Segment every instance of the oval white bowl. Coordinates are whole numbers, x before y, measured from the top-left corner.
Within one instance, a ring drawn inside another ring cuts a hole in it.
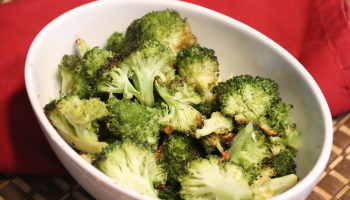
[[[105,47],[109,36],[115,31],[124,32],[131,22],[149,12],[158,10],[173,9],[179,12],[181,16],[187,19],[198,39],[198,43],[205,47],[214,49],[220,63],[220,77],[227,78],[232,72],[236,75],[247,74],[274,79],[279,85],[283,101],[294,105],[292,112],[292,118],[302,134],[302,143],[296,159],[298,167],[297,174],[300,178],[300,182],[290,190],[272,199],[305,199],[313,189],[321,175],[327,163],[331,151],[333,132],[331,115],[325,99],[319,87],[311,76],[298,61],[285,50],[274,42],[257,31],[233,19],[211,10],[181,1],[147,0],[120,0],[116,1],[97,1],[76,8],[62,15],[47,25],[37,36],[30,47],[25,64],[25,82],[29,97],[39,123],[48,141],[58,157],[66,168],[79,184],[93,196],[98,199],[153,199],[122,186],[111,179],[94,167],[83,160],[60,136],[51,125],[45,116],[42,109],[50,100],[59,97],[60,83],[60,74],[58,70],[58,66],[64,54],[78,54],[75,44],[76,38],[82,38],[91,46]]]

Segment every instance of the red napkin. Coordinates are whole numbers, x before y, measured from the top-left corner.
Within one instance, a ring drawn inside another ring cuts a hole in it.
[[[258,1],[254,0],[239,1],[229,0],[214,1],[210,0],[184,0],[219,12],[238,20],[258,30],[282,46],[301,62],[314,78],[319,85],[328,102],[333,116],[338,115],[350,110],[350,94],[349,90],[350,84],[350,44],[349,9],[346,0],[308,0],[298,1],[292,0],[274,1],[262,0]],[[24,83],[24,66],[26,55],[31,43],[40,30],[51,21],[68,10],[92,1],[93,0],[21,0],[5,4],[0,4],[0,109],[0,172],[8,173],[44,174],[59,175],[68,174],[56,157],[45,138],[36,120],[28,99]]]

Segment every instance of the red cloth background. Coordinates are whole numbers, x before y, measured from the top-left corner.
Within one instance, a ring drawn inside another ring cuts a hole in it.
[[[218,1],[206,0],[184,0],[216,11],[238,20],[254,28],[269,37],[283,47],[299,60],[315,79],[326,98],[333,116],[338,115],[350,110],[350,94],[349,90],[350,84],[350,41],[349,10],[346,0],[305,0],[301,1],[289,0],[278,1],[274,0],[248,0],[244,1],[232,0],[222,0]],[[63,175],[67,173],[54,154],[44,136],[36,120],[28,99],[24,83],[24,66],[26,55],[32,41],[42,28],[58,16],[71,9],[89,2],[92,0],[22,0],[0,5],[0,151],[0,173],[17,173]]]

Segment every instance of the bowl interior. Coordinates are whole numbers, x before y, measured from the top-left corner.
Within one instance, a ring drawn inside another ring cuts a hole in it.
[[[25,77],[28,92],[32,105],[41,124],[47,134],[59,137],[57,133],[50,126],[41,109],[50,101],[59,96],[60,84],[60,77],[58,66],[64,54],[78,54],[75,44],[76,38],[82,38],[91,46],[105,47],[109,36],[115,31],[124,32],[129,24],[134,20],[153,10],[173,9],[178,11],[182,17],[186,17],[198,39],[198,43],[205,47],[214,49],[220,64],[220,76],[225,79],[232,73],[236,75],[249,74],[273,79],[280,85],[280,92],[284,102],[293,104],[292,118],[302,135],[302,143],[296,159],[298,175],[301,181],[293,190],[302,189],[302,187],[313,187],[316,183],[326,164],[329,156],[331,146],[332,128],[331,118],[327,104],[318,86],[304,68],[287,52],[269,39],[246,25],[213,11],[197,6],[183,2],[173,1],[102,1],[89,4],[70,11],[52,22],[42,30],[34,41],[27,56]],[[94,173],[98,171],[88,167],[86,173]],[[76,155],[68,155],[73,157],[81,162]],[[62,142],[62,140],[55,140],[54,143]],[[65,151],[73,154],[73,151]],[[290,189],[289,195],[293,193]]]

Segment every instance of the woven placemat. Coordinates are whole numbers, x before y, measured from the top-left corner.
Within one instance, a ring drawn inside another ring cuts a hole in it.
[[[14,0],[0,0],[0,3],[7,3],[12,1],[16,1]]]
[[[313,190],[307,199],[308,200],[350,200],[350,126],[350,112],[333,119],[334,133],[334,138],[332,150],[327,166],[320,179],[317,185]],[[94,199],[70,176],[42,176],[26,175],[4,174],[0,174],[0,200],[17,200],[21,199],[38,200],[72,200],[76,199],[83,200],[90,200]]]

